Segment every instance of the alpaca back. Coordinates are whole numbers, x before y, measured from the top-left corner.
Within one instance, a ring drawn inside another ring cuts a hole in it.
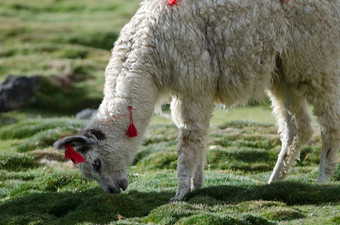
[[[107,71],[107,78],[124,73],[124,63],[128,67],[132,61],[136,71],[141,71],[142,76],[152,79],[163,89],[171,90],[176,93],[182,93],[195,95],[207,93],[214,93],[216,100],[228,106],[247,102],[250,97],[261,98],[265,90],[270,88],[276,66],[277,56],[282,60],[287,80],[297,85],[309,79],[316,80],[324,73],[335,74],[338,69],[340,34],[340,4],[338,0],[295,0],[285,4],[280,1],[266,0],[243,1],[239,0],[183,0],[181,5],[176,7],[169,6],[158,0],[146,0],[128,25],[122,30],[121,37],[116,43],[113,53],[115,62],[109,64],[108,68],[118,68],[114,74]]]

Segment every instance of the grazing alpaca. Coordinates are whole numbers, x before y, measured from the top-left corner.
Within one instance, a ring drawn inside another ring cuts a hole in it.
[[[203,171],[205,160],[209,122],[215,102],[228,106],[245,103],[251,98],[261,98],[266,91],[270,96],[277,119],[282,142],[282,148],[275,168],[268,183],[279,181],[285,177],[299,155],[301,146],[307,142],[312,134],[307,102],[314,106],[314,113],[318,118],[322,134],[322,147],[318,183],[328,182],[336,169],[338,151],[340,144],[339,58],[340,54],[340,2],[336,0],[295,0],[285,4],[278,0],[255,0],[251,1],[233,0],[182,0],[181,4],[170,5],[158,0],[146,0],[129,23],[123,29],[112,51],[112,57],[106,69],[105,95],[97,113],[80,134],[57,141],[53,147],[63,150],[67,144],[72,146],[85,158],[85,162],[79,164],[83,176],[97,180],[105,191],[119,194],[121,189],[125,190],[128,185],[126,170],[142,141],[142,137],[156,105],[165,97],[172,96],[171,110],[173,119],[179,128],[178,143],[178,190],[173,200],[180,200],[188,191],[203,187]],[[138,137],[131,133],[133,123],[138,131]]]

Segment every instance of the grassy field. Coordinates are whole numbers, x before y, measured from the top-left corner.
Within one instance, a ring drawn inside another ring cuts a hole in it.
[[[1,149],[0,158],[0,224],[96,224],[100,223],[141,224],[305,224],[340,224],[340,167],[337,171],[331,183],[324,185],[316,185],[318,157],[320,149],[320,138],[317,134],[311,142],[311,146],[303,149],[299,162],[285,182],[269,185],[265,184],[275,163],[280,143],[275,126],[269,123],[247,122],[226,122],[220,121],[220,125],[212,125],[210,131],[209,150],[207,156],[205,188],[188,194],[182,203],[169,203],[169,199],[176,193],[176,163],[175,140],[178,129],[168,120],[154,116],[142,145],[129,172],[130,185],[128,190],[120,195],[111,195],[103,192],[96,182],[84,179],[70,161],[65,161],[63,154],[52,150],[51,145],[59,137],[72,134],[82,127],[85,121],[67,118],[50,118],[25,120],[0,128]],[[227,117],[227,112],[216,111],[213,119]],[[162,125],[157,121],[162,120]],[[252,110],[248,108],[249,114]]]
[[[130,183],[128,190],[119,195],[111,195],[103,192],[96,182],[82,178],[79,171],[70,161],[66,161],[62,152],[53,151],[51,144],[60,137],[75,134],[87,121],[74,119],[71,115],[84,107],[97,107],[102,97],[105,66],[110,56],[110,50],[122,27],[138,7],[139,0],[85,0],[81,1],[71,0],[1,0],[0,5],[0,81],[8,74],[29,76],[36,75],[43,77],[36,104],[18,111],[0,114],[0,224],[262,224],[340,224],[340,165],[330,184],[315,185],[321,144],[319,129],[314,121],[315,135],[308,145],[302,149],[300,159],[285,182],[270,185],[266,184],[280,148],[280,142],[269,106],[255,106],[227,111],[215,110],[211,123],[207,156],[205,188],[189,193],[182,202],[169,203],[169,199],[174,196],[176,189],[176,143],[177,129],[171,120],[154,116],[146,133],[144,142],[128,172]],[[68,85],[59,86],[54,83],[55,78],[69,81]]]
[[[27,1],[21,0],[1,0],[0,5],[0,81],[8,74],[30,76],[36,75],[44,78],[34,107],[44,111],[48,110],[52,112],[56,110],[66,113],[74,113],[85,107],[99,104],[102,98],[103,76],[105,67],[110,57],[110,52],[121,28],[135,12],[138,7],[139,0],[103,0],[99,2],[94,0],[85,0],[80,3],[75,0],[46,0],[42,1],[34,0]],[[63,81],[61,85],[55,84],[56,79]]]

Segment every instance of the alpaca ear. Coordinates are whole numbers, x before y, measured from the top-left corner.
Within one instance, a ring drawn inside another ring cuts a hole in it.
[[[83,131],[82,130],[81,134],[89,138],[94,137],[99,141],[106,139],[106,136],[101,130],[97,129],[87,129]]]
[[[53,144],[53,148],[57,150],[61,150],[65,149],[67,144],[68,144],[74,147],[92,145],[97,143],[97,141],[95,138],[87,137],[83,135],[77,135],[73,136],[67,137],[61,139],[57,141]]]

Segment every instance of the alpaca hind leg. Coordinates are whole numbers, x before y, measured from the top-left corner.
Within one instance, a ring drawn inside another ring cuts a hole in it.
[[[283,180],[287,175],[291,167],[294,165],[300,154],[300,150],[302,145],[306,144],[312,135],[313,131],[311,125],[311,120],[306,101],[304,98],[294,95],[293,93],[292,87],[283,80],[278,83],[274,84],[272,89],[270,92],[270,96],[272,101],[274,112],[278,120],[279,129],[282,145],[277,162],[268,182],[269,183],[277,182]]]
[[[324,129],[322,132],[322,149],[320,157],[320,163],[317,181],[317,183],[324,183],[329,182],[335,171],[338,163],[338,159],[339,143],[340,143],[339,138],[340,134],[339,130],[337,131],[332,130],[334,131]]]
[[[203,167],[205,162],[206,150],[207,131],[209,127],[209,123],[213,107],[213,103],[212,98],[204,97],[200,98],[184,97],[180,96],[172,101],[171,105],[172,117],[179,129],[178,141],[177,145],[178,159],[177,173],[178,181],[178,186],[176,196],[170,200],[175,201],[181,200],[184,196],[187,193],[191,190],[199,188],[203,186]]]
[[[329,182],[336,169],[338,162],[338,152],[340,148],[340,107],[339,94],[337,90],[334,90],[333,93],[329,92],[324,94],[327,96],[319,96],[312,99],[311,102],[314,106],[314,114],[318,117],[318,121],[321,128],[322,146],[320,158],[319,172],[318,174],[317,183],[324,183]],[[336,85],[334,89],[337,89]]]

